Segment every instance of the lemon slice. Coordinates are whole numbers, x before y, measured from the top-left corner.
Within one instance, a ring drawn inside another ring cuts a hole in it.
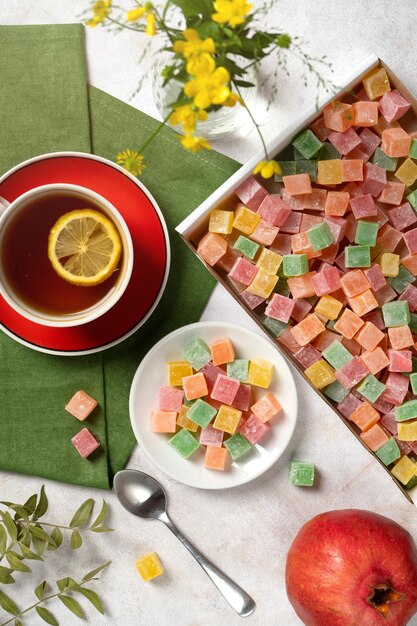
[[[59,276],[68,282],[80,286],[93,286],[103,282],[111,276],[115,270],[121,255],[122,246],[119,234],[115,226],[106,216],[99,212],[91,209],[82,209],[68,212],[61,216],[54,225],[49,233],[48,246],[48,257],[54,269]]]

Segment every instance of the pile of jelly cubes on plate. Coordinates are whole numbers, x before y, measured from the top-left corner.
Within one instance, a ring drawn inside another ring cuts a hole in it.
[[[203,445],[205,449],[204,465],[208,469],[222,471],[229,467],[231,461],[236,461],[251,451],[252,447],[266,437],[271,429],[270,421],[283,412],[281,406],[273,393],[267,391],[272,381],[275,367],[272,363],[260,358],[249,360],[235,357],[235,350],[229,338],[221,338],[208,345],[202,339],[196,338],[185,344],[183,360],[167,363],[169,384],[160,388],[158,396],[158,407],[150,413],[150,429],[156,433],[175,433],[168,441],[169,445],[186,460]],[[266,390],[260,397],[256,398],[253,386]]]
[[[229,207],[211,211],[208,230],[199,242],[197,252],[207,265],[212,266],[227,280],[246,306],[258,316],[266,329],[293,357],[312,384],[337,406],[339,413],[352,423],[363,441],[407,488],[417,484],[417,288],[414,284],[417,273],[417,119],[405,97],[391,85],[385,68],[379,67],[367,74],[357,89],[326,107],[321,116],[295,138],[285,150],[276,157],[282,171],[267,188],[251,176],[237,188]]]

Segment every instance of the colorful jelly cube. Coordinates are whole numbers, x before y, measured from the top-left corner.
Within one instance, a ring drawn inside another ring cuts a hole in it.
[[[231,363],[235,359],[235,354],[233,346],[229,338],[224,338],[215,341],[210,344],[210,349],[213,363],[216,367],[218,365]]]
[[[377,259],[377,261],[380,265],[382,274],[387,277],[393,277],[397,276],[399,272],[400,260],[399,255],[387,252],[383,252]]]
[[[210,423],[215,416],[217,412],[215,408],[203,400],[197,399],[189,409],[187,415],[188,419],[189,419],[202,428],[206,428]]]
[[[262,218],[251,235],[251,239],[259,244],[266,246],[270,245],[274,242],[275,238],[279,231],[279,227],[272,226],[265,221]]]
[[[150,421],[150,431],[157,433],[176,433],[177,417],[177,413],[174,411],[155,410],[151,412]]]
[[[240,433],[236,433],[226,440],[224,444],[228,451],[233,461],[237,460],[248,453],[252,447],[245,437]]]
[[[360,434],[360,437],[371,451],[375,452],[388,442],[389,438],[381,426],[377,423],[368,430]]]
[[[343,167],[341,159],[328,159],[330,160],[318,161],[317,166],[317,183],[321,185],[335,185],[339,184],[343,182]]]
[[[411,400],[406,402],[401,405],[394,408],[394,414],[397,422],[408,421],[417,418],[417,400]]]
[[[240,422],[242,415],[242,411],[230,406],[222,405],[220,407],[213,425],[214,428],[228,433],[233,435],[236,431]]]
[[[136,567],[143,581],[148,581],[153,579],[164,573],[164,569],[160,560],[156,552],[152,552],[139,558],[136,562]]]
[[[297,136],[292,143],[292,144],[305,159],[310,159],[316,155],[322,147],[322,143],[314,134],[310,129],[307,129]]]
[[[363,181],[364,174],[363,169],[364,169],[363,160],[356,158],[344,158],[342,161],[342,174],[343,182],[350,182]],[[340,193],[345,193],[344,191]],[[354,150],[351,154],[353,154]]]
[[[378,123],[378,102],[368,101],[359,101],[352,104],[354,116],[354,122],[355,126],[364,127],[371,127]]]
[[[281,227],[292,213],[292,207],[284,201],[281,197],[275,194],[270,194],[264,199],[257,212],[268,223],[276,227]]]
[[[342,402],[338,404],[338,409],[345,418],[350,420],[351,414],[359,407],[364,403],[351,393],[349,393]]]
[[[321,333],[325,330],[325,326],[318,317],[314,314],[309,314],[305,319],[298,323],[295,327],[291,328],[291,332],[294,338],[301,347],[309,343]]]
[[[315,308],[315,313],[321,315],[326,318],[330,320],[336,320],[339,314],[343,307],[343,303],[330,295],[326,295],[321,297],[317,304]]]
[[[387,283],[386,279],[382,272],[379,264],[374,264],[370,268],[364,269],[363,273],[373,291],[377,291],[386,285]]]
[[[417,465],[407,456],[403,456],[394,466],[391,470],[391,472],[402,484],[407,485],[416,475],[417,469]]]
[[[383,399],[392,404],[398,406],[402,404],[407,393],[409,385],[409,381],[407,377],[402,375],[401,373],[396,373],[390,372],[386,380],[385,379],[386,389],[383,395]]]
[[[198,429],[198,425],[194,422],[188,418],[188,414],[189,406],[183,405],[179,414],[177,418],[177,425],[188,430],[195,433]]]
[[[340,277],[339,273],[336,267],[326,267],[312,277],[312,283],[316,292],[317,296],[322,296],[327,295],[336,291],[341,288],[341,284]]]
[[[239,205],[235,213],[235,216],[233,224],[233,228],[247,235],[251,235],[260,221],[261,217],[259,214],[251,210],[243,205]]]
[[[233,231],[234,211],[228,211],[220,210],[214,209],[216,210],[211,211],[209,219],[209,232],[211,232],[228,235]]]
[[[239,433],[243,435],[243,437],[253,445],[255,445],[260,441],[270,432],[271,428],[269,423],[265,423],[260,420],[253,414],[239,427]]]
[[[375,403],[385,390],[385,385],[378,380],[373,374],[369,374],[361,383],[356,390],[365,398],[371,403]]]
[[[283,180],[285,189],[290,196],[296,196],[304,194],[309,194],[312,192],[311,181],[310,176],[305,173],[301,174],[295,174],[287,176],[283,176]]]
[[[71,439],[71,441],[81,457],[86,458],[92,454],[96,449],[100,447],[100,443],[99,443],[88,429],[84,428]]]
[[[323,112],[324,123],[328,129],[340,132],[344,132],[351,126],[354,124],[354,113],[353,108],[350,104],[341,102],[335,100],[326,106]]]
[[[269,249],[264,248],[260,254],[256,263],[256,266],[271,274],[276,274],[280,268],[283,258],[282,256],[275,252]]]
[[[268,421],[277,415],[282,411],[282,407],[276,398],[273,393],[269,392],[255,403],[251,406],[251,410],[254,415],[263,423]]]
[[[337,403],[341,403],[346,397],[349,393],[349,390],[348,390],[336,380],[332,383],[323,389],[323,393],[332,400]]]
[[[167,362],[168,374],[168,379],[169,385],[174,386],[182,386],[182,379],[187,376],[192,376],[193,372],[192,366],[186,361],[178,361],[174,362]]]
[[[361,268],[370,267],[371,263],[370,245],[358,245],[354,246],[345,246],[345,264],[347,268]]]
[[[198,245],[197,252],[198,254],[208,265],[213,266],[226,254],[227,248],[227,241],[220,235],[216,233],[208,232],[200,241]]]
[[[268,331],[275,339],[279,338],[288,328],[289,324],[274,319],[274,318],[267,317],[262,321],[263,325]]]
[[[361,318],[349,309],[345,309],[335,324],[334,329],[348,339],[352,339],[362,326],[363,326],[364,322]]]
[[[382,306],[382,311],[384,322],[386,327],[394,327],[408,325],[410,321],[410,314],[408,302],[404,301],[398,301],[396,302],[391,302],[387,303]]]
[[[322,389],[335,382],[336,378],[335,374],[331,367],[322,359],[320,359],[308,368],[305,370],[305,374],[315,388]]]
[[[411,374],[410,375],[410,382],[413,394],[416,395],[417,395],[417,373],[413,373]]]
[[[291,484],[295,486],[311,487],[314,483],[315,472],[315,468],[313,464],[296,461],[292,461],[290,467],[290,475],[289,479]]]
[[[329,346],[323,351],[323,356],[334,369],[337,370],[343,367],[352,360],[353,357],[351,353],[345,348],[341,342],[336,340]]]
[[[357,221],[357,226],[355,236],[355,244],[362,244],[368,246],[375,246],[376,243],[379,226],[378,222],[373,222],[362,220]]]
[[[203,427],[200,433],[199,441],[201,445],[212,446],[217,447],[221,447],[223,442],[224,432],[215,428],[210,424],[205,427]]]
[[[68,412],[80,421],[84,421],[91,413],[97,405],[97,401],[84,391],[82,390],[78,390],[64,408]]]
[[[370,194],[373,196],[378,196],[383,190],[387,183],[387,179],[386,170],[372,163],[367,162],[364,166],[364,176],[363,181],[361,185],[361,189],[363,194]]]
[[[417,159],[417,138],[412,138],[410,148],[409,156],[414,159]],[[415,137],[412,132],[410,136]]]
[[[307,231],[307,235],[309,239],[311,244],[315,250],[321,250],[329,246],[336,241],[329,227],[328,223],[323,222],[313,226]]]
[[[308,345],[301,347],[298,351],[294,353],[294,357],[304,368],[308,368],[321,358],[321,352],[319,351],[310,344],[306,344]]]
[[[412,352],[409,350],[396,350],[388,349],[388,358],[390,359],[390,363],[388,368],[390,372],[412,372]]]
[[[348,192],[338,191],[329,191],[327,195],[326,201],[325,210],[326,215],[335,216],[343,216],[346,212],[348,208],[349,204],[350,197]]]
[[[391,181],[388,181],[385,187],[377,198],[378,201],[385,204],[395,205],[399,205],[401,203],[405,189],[405,184]]]
[[[407,158],[401,165],[396,172],[395,175],[406,187],[411,187],[417,179],[417,165],[411,158]]]
[[[269,297],[276,285],[278,281],[278,276],[270,273],[260,268],[252,282],[247,288],[247,292],[253,295],[261,297],[265,299]]]
[[[395,350],[402,350],[410,347],[414,345],[414,340],[409,326],[407,325],[405,326],[388,328],[388,334],[391,346]]]
[[[378,146],[372,156],[371,162],[388,171],[394,172],[397,168],[398,158],[393,157],[389,157],[385,152],[381,150]]]
[[[200,398],[204,396],[208,395],[208,390],[206,381],[204,376],[200,371],[199,373],[189,376],[183,378],[182,380],[185,396],[187,400],[192,400]]]
[[[273,294],[273,295],[267,306],[265,310],[265,315],[284,322],[288,322],[290,318],[294,308],[295,302],[294,300],[279,294]]]
[[[346,364],[343,367],[336,371],[336,376],[340,383],[346,388],[350,389],[362,381],[369,373],[368,369],[364,363],[358,356],[354,357]]]
[[[249,364],[249,360],[243,359],[235,359],[234,361],[227,364],[227,374],[231,379],[235,379],[243,383],[246,383],[248,379]]]
[[[411,105],[401,94],[398,90],[394,89],[384,94],[379,102],[379,108],[386,121],[390,123],[401,118],[411,107]]]
[[[360,329],[354,339],[366,350],[371,351],[375,349],[378,345],[384,339],[385,335],[376,325],[371,322],[367,321]]]
[[[313,277],[315,276],[316,272],[309,272],[301,276],[287,278],[287,282],[288,286],[292,295],[295,299],[315,297],[316,293],[312,281]]]
[[[274,365],[268,361],[264,359],[257,358],[250,361],[248,377],[248,382],[249,384],[263,388],[268,388],[271,384],[274,371]]]
[[[243,254],[246,258],[250,259],[254,259],[259,249],[259,244],[253,241],[242,235],[238,237],[238,238],[234,244],[233,247],[235,250]]]
[[[398,441],[417,441],[417,419],[410,422],[398,423]]]
[[[299,276],[303,275],[307,273],[309,268],[308,265],[308,258],[306,254],[298,254],[294,255],[284,255],[283,260],[283,271],[284,275],[290,277],[295,276]]]
[[[351,421],[356,424],[361,431],[367,431],[378,422],[380,418],[380,414],[378,412],[369,402],[365,401],[358,408],[354,410],[350,417]]]
[[[194,370],[199,370],[210,361],[211,357],[211,353],[209,348],[203,340],[197,338],[190,341],[185,345],[184,350],[184,357],[187,362],[190,363]]]
[[[183,401],[184,393],[182,390],[174,388],[175,387],[162,386],[159,391],[158,400],[158,410],[163,411],[179,413],[181,409]]]
[[[363,84],[366,94],[370,100],[374,100],[382,96],[387,92],[391,90],[389,79],[386,72],[384,68],[378,68],[371,70],[363,79]]]
[[[259,208],[263,200],[269,195],[267,190],[252,176],[250,176],[235,189],[235,193],[237,196],[246,207],[255,211]]]
[[[239,388],[239,380],[231,378],[223,374],[219,374],[214,385],[213,389],[211,393],[211,398],[225,404],[231,405],[236,395]]]
[[[395,440],[392,436],[388,441],[377,450],[376,449],[376,454],[385,465],[389,466],[401,457],[401,453]]]
[[[406,131],[401,128],[388,128],[382,132],[382,141],[381,148],[389,157],[408,157],[411,144],[411,137]]]
[[[187,459],[201,446],[194,435],[186,429],[182,429],[176,433],[173,437],[168,440],[168,444],[179,454],[185,459]]]
[[[236,260],[232,268],[228,274],[228,277],[232,280],[247,286],[252,282],[256,275],[258,271],[258,267],[245,258],[239,256]]]
[[[212,446],[208,445],[206,449],[204,464],[205,468],[208,469],[220,471],[224,471],[226,468],[228,453],[227,449],[222,447]]]
[[[378,208],[371,194],[367,193],[356,197],[352,197],[350,201],[350,205],[355,218],[358,220],[363,218],[376,217],[378,214]]]
[[[250,404],[252,400],[252,387],[248,384],[241,383],[232,404],[233,407],[242,411],[248,411]]]

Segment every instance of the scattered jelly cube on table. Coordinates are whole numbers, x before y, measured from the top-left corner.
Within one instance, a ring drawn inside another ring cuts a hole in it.
[[[97,401],[84,391],[79,389],[74,395],[65,407],[65,410],[75,417],[77,420],[83,421],[90,415],[97,405]]]
[[[197,399],[189,409],[187,415],[188,419],[192,421],[203,428],[206,428],[215,416],[217,412],[215,408],[200,398],[201,399]]]
[[[313,486],[314,482],[315,472],[315,468],[313,464],[296,461],[292,461],[290,467],[290,483],[295,486],[300,486],[309,487]]]
[[[224,444],[228,451],[233,461],[237,460],[248,453],[252,448],[251,444],[247,440],[241,433],[234,434],[224,442]]]
[[[184,350],[184,357],[187,362],[190,363],[194,370],[199,370],[211,360],[211,353],[210,349],[205,342],[197,338],[190,341],[185,345]]]
[[[71,441],[82,458],[86,458],[92,454],[96,449],[100,447],[100,443],[99,443],[88,429],[84,428],[71,439]]]
[[[136,562],[136,567],[143,581],[148,581],[153,579],[164,573],[164,569],[160,560],[156,552],[152,552],[139,558]]]
[[[173,437],[168,440],[168,444],[179,454],[185,459],[187,459],[201,446],[193,434],[186,429],[182,429],[176,433]]]
[[[206,449],[204,464],[205,468],[208,469],[220,471],[225,471],[226,467],[228,455],[228,451],[226,448],[208,445]]]

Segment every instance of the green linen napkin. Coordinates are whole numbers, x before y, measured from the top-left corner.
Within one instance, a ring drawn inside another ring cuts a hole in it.
[[[175,134],[166,127],[146,153],[148,167],[141,179],[155,197],[163,212],[170,233],[172,252],[171,273],[165,293],[157,309],[144,326],[125,342],[103,353],[81,357],[61,357],[41,354],[24,347],[0,332],[0,469],[35,475],[81,485],[105,488],[111,487],[113,474],[126,464],[135,443],[129,420],[128,401],[131,379],[141,359],[155,342],[177,327],[197,321],[213,287],[212,279],[174,231],[174,227],[239,167],[237,163],[215,152],[193,155],[183,150]],[[121,149],[138,147],[158,123],[150,117],[95,88],[88,87],[84,51],[84,33],[82,24],[0,27],[0,174],[23,160],[42,153],[67,150],[91,152],[112,159]],[[81,387],[99,401],[99,409],[82,425],[64,411],[64,404]],[[90,460],[82,459],[69,441],[85,424],[101,441],[101,450]]]

